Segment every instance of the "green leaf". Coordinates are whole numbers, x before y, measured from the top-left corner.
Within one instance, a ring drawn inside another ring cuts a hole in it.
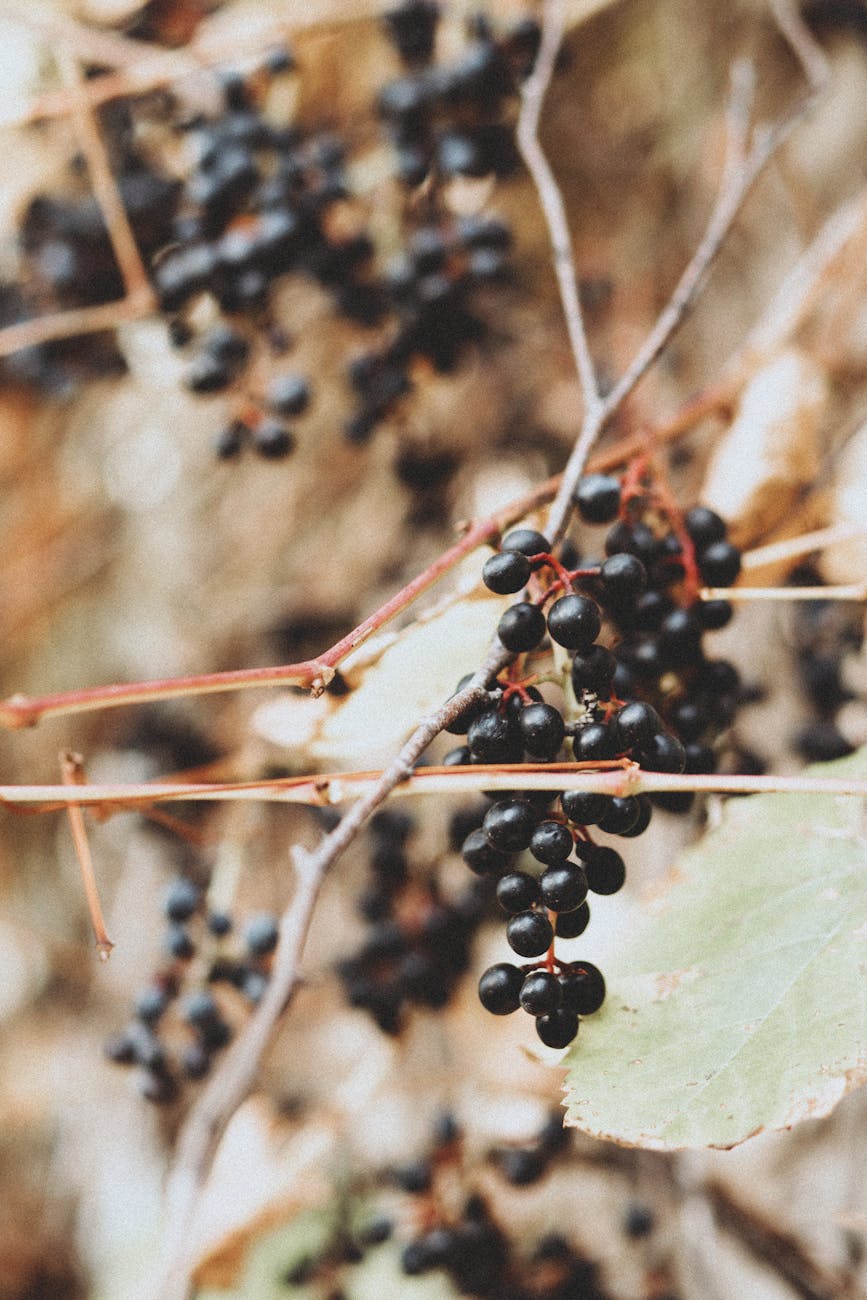
[[[644,909],[605,971],[610,994],[601,1012],[585,1022],[567,1057],[567,1123],[595,1136],[645,1148],[730,1147],[751,1136],[828,1114],[847,1093],[867,1080],[867,905],[867,842],[861,798],[776,793],[729,801],[721,824],[679,858],[665,895]],[[813,774],[858,777],[867,772],[867,747],[848,758],[809,769]]]

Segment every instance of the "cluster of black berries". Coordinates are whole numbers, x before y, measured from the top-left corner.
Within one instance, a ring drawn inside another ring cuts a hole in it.
[[[568,747],[576,762],[603,766],[627,759],[654,773],[711,773],[718,760],[710,742],[731,721],[738,701],[739,677],[732,664],[704,656],[703,633],[723,627],[733,614],[728,601],[698,599],[701,584],[728,585],[738,576],[741,556],[727,539],[723,519],[701,506],[684,514],[638,465],[621,481],[603,474],[584,477],[575,488],[575,504],[583,523],[612,524],[605,542],[605,559],[568,566],[552,554],[547,538],[530,528],[510,532],[482,568],[485,585],[498,594],[522,594],[498,621],[498,637],[506,649],[523,658],[523,674],[510,672],[487,701],[464,711],[448,728],[467,742],[446,756],[446,764],[551,762]],[[481,976],[478,995],[492,1013],[506,1015],[522,1007],[535,1017],[538,1036],[548,1046],[563,1048],[576,1037],[581,1017],[597,1012],[606,996],[603,976],[591,962],[559,960],[554,939],[579,937],[589,923],[588,893],[607,895],[617,892],[626,880],[623,858],[614,847],[596,842],[590,829],[631,839],[648,829],[655,801],[672,812],[686,811],[693,795],[611,796],[573,791],[498,796],[462,844],[463,859],[475,874],[496,879],[496,898],[508,916],[507,939],[512,950],[530,964],[497,963]],[[571,722],[532,685],[533,655],[547,654],[552,643],[568,652],[575,709]],[[516,855],[527,853],[530,859],[516,869]]]
[[[794,603],[793,627],[798,675],[804,696],[813,715],[812,719],[800,726],[794,738],[795,748],[802,757],[812,762],[830,761],[844,757],[853,751],[853,746],[837,725],[841,708],[855,696],[844,680],[844,662],[847,656],[860,654],[863,641],[863,623],[857,606],[837,601],[805,601]],[[795,585],[822,586],[822,578],[812,567],[802,566],[791,575],[790,581]]]
[[[18,279],[0,284],[0,326],[14,325],[53,312],[118,300],[124,293],[123,281],[112,248],[103,213],[81,173],[81,158],[75,158],[70,168],[69,189],[65,195],[38,194],[25,208],[18,230]],[[132,108],[120,101],[98,109],[116,181],[135,239],[146,259],[170,239],[172,219],[181,194],[181,182],[154,169],[136,145]],[[126,368],[110,332],[36,344],[2,358],[0,374],[16,382],[31,383],[52,396],[64,397],[88,378],[121,372]]]
[[[412,1005],[440,1009],[448,1003],[456,984],[469,967],[472,943],[491,893],[483,882],[475,882],[454,899],[445,898],[432,878],[423,879],[410,875],[406,846],[413,827],[412,818],[387,809],[371,819],[371,881],[359,899],[359,911],[371,928],[358,952],[340,961],[337,968],[349,1004],[367,1011],[384,1033],[398,1034]]]
[[[441,1185],[453,1186],[455,1175],[460,1185],[467,1181],[463,1167],[462,1133],[453,1116],[447,1113],[437,1120],[429,1154],[390,1172],[391,1182],[420,1201],[425,1229],[403,1246],[402,1265],[406,1275],[416,1276],[436,1270],[445,1271],[458,1293],[500,1300],[603,1300],[603,1293],[597,1288],[597,1268],[577,1253],[562,1235],[543,1237],[528,1259],[524,1252],[525,1242],[518,1251],[501,1226],[495,1221],[484,1198],[473,1191],[466,1195],[459,1214],[448,1214],[444,1208],[453,1197],[441,1195]],[[514,1185],[526,1185],[536,1180],[566,1143],[561,1114],[552,1117],[533,1147],[533,1171],[513,1178],[502,1163],[503,1171]]]
[[[202,890],[189,878],[181,875],[170,885],[162,906],[167,923],[163,943],[170,962],[158,971],[136,999],[134,1020],[104,1045],[107,1057],[117,1064],[139,1066],[139,1088],[145,1099],[163,1104],[178,1096],[180,1080],[198,1080],[208,1074],[213,1056],[231,1040],[234,1022],[260,1000],[267,986],[270,957],[279,937],[276,918],[264,913],[248,919],[240,947],[232,941],[233,919],[225,912],[206,912]],[[226,995],[215,994],[216,985],[226,986]]]
[[[450,64],[432,65],[438,10],[436,4],[408,1],[386,15],[386,28],[407,68],[404,75],[384,86],[379,98],[379,110],[391,133],[396,152],[398,175],[406,185],[417,186],[432,174],[439,177],[505,175],[515,168],[517,160],[512,123],[504,119],[509,105],[514,102],[520,79],[528,74],[538,49],[540,29],[534,20],[525,20],[497,40],[487,19],[480,15],[472,19],[469,44],[458,60]]]

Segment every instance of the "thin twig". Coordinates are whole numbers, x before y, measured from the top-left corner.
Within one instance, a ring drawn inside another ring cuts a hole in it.
[[[817,92],[827,83],[830,73],[830,67],[827,57],[801,16],[796,0],[769,0],[770,7],[779,29],[800,62],[812,91]]]
[[[281,920],[281,933],[267,990],[250,1022],[190,1114],[178,1140],[175,1159],[167,1191],[169,1233],[158,1292],[159,1300],[180,1300],[187,1295],[192,1261],[189,1252],[189,1231],[200,1192],[226,1124],[254,1084],[262,1056],[269,1043],[276,1024],[296,990],[306,934],[318,894],[327,871],[362,828],[367,819],[394,789],[411,777],[416,762],[431,742],[464,708],[485,697],[487,686],[512,657],[496,640],[485,662],[467,686],[421,722],[405,745],[367,793],[348,812],[312,853],[296,848],[293,855],[297,889]]]
[[[117,185],[114,179],[103,142],[91,107],[83,93],[83,82],[77,59],[67,50],[61,48],[55,55],[63,77],[73,96],[72,114],[78,139],[86,158],[92,185],[104,217],[111,244],[123,279],[127,298],[144,301],[149,294],[152,306],[155,302],[144,265]]]
[[[669,792],[700,793],[817,793],[858,795],[867,793],[867,779],[769,775],[671,774],[648,772],[622,760],[608,764],[568,763],[426,767],[413,771],[393,793],[396,798],[423,795],[463,795],[488,790],[546,790],[552,788],[613,795]],[[384,772],[350,772],[249,782],[195,783],[90,784],[72,788],[54,785],[0,786],[0,803],[11,810],[50,812],[67,807],[88,807],[107,815],[108,811],[139,811],[155,804],[178,802],[263,802],[326,806],[340,805],[366,798],[380,786]]]
[[[451,547],[353,630],[316,658],[282,666],[236,670],[89,688],[32,698],[19,694],[0,702],[0,725],[15,729],[34,725],[43,718],[179,697],[274,685],[311,687],[319,694],[334,677],[337,667],[355,649],[413,602],[476,548],[497,538],[502,531],[551,499],[556,489],[556,480],[549,480],[517,498],[492,515],[467,527],[460,540]]]
[[[107,960],[114,945],[108,936],[103,915],[81,804],[70,802],[66,807],[98,953],[101,960]],[[66,751],[60,755],[62,778],[65,786],[83,784],[84,776],[82,760],[79,755]]]
[[[867,583],[832,586],[703,588],[700,594],[702,599],[720,599],[730,601],[814,601],[825,600],[848,601],[864,601],[867,597]]]
[[[114,329],[124,323],[145,318],[153,309],[152,290],[148,287],[135,295],[114,302],[72,309],[26,320],[0,329],[0,357],[54,340]]]
[[[565,8],[563,0],[546,0],[541,43],[532,74],[525,82],[522,93],[522,105],[516,129],[516,137],[519,149],[535,186],[548,230],[556,276],[571,346],[577,367],[586,425],[589,413],[600,407],[601,397],[590,352],[581,308],[569,226],[561,192],[539,140],[538,133],[541,111],[562,43],[565,23]]]
[[[867,525],[851,524],[838,524],[749,550],[742,555],[742,566],[745,570],[763,567],[810,553],[821,551],[854,538],[867,536]]]

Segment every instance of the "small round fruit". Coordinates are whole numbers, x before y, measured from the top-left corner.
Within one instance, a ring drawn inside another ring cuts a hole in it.
[[[507,925],[507,939],[510,947],[519,955],[525,957],[538,957],[547,951],[554,937],[552,924],[543,912],[527,910],[512,917]]]
[[[578,1017],[573,1013],[561,1008],[551,1013],[540,1017],[536,1021],[536,1031],[541,1041],[546,1045],[553,1048],[563,1048],[569,1045],[577,1036],[579,1025]]]
[[[524,973],[516,966],[510,963],[499,963],[487,969],[480,978],[478,989],[480,1001],[486,1010],[496,1015],[507,1015],[517,1010],[520,1005],[520,993],[524,979]]]

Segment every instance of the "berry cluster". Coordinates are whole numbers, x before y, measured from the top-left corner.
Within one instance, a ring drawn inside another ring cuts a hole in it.
[[[203,893],[190,878],[181,875],[169,885],[162,908],[167,922],[163,944],[170,961],[157,972],[136,999],[134,1019],[105,1045],[106,1056],[117,1064],[139,1066],[138,1088],[145,1099],[163,1104],[178,1096],[180,1080],[201,1080],[208,1072],[215,1054],[231,1040],[234,1025],[260,1000],[267,986],[270,957],[279,937],[276,919],[266,912],[249,918],[244,928],[242,944],[233,943],[233,920],[226,912],[207,912]],[[217,984],[224,987],[219,995],[214,991]]]
[[[512,123],[503,119],[509,102],[514,102],[520,80],[528,74],[538,49],[541,32],[535,20],[523,20],[497,40],[486,17],[477,14],[470,23],[471,40],[460,58],[451,64],[432,65],[438,10],[437,4],[408,0],[386,16],[386,28],[407,68],[404,75],[384,86],[379,98],[379,111],[389,128],[396,152],[398,177],[408,186],[419,186],[431,173],[441,177],[503,175],[513,170],[517,162]]]
[[[795,603],[793,629],[796,648],[798,677],[813,717],[799,727],[794,738],[795,748],[802,757],[813,762],[833,761],[852,753],[853,745],[839,725],[842,708],[855,695],[845,681],[845,658],[859,654],[863,643],[863,624],[856,606],[847,606],[841,602],[817,601]],[[813,569],[805,566],[794,573],[790,580],[797,585],[820,586],[823,578]]]
[[[358,952],[340,961],[337,968],[349,1004],[369,1013],[383,1032],[398,1034],[412,1005],[440,1009],[448,1003],[457,982],[469,967],[472,942],[491,894],[484,882],[475,882],[452,901],[442,895],[435,880],[411,876],[405,846],[413,828],[412,818],[386,809],[371,820],[371,881],[359,899],[358,909],[371,928]]]
[[[150,272],[172,345],[189,355],[184,384],[196,396],[231,395],[231,415],[215,439],[216,456],[231,461],[247,446],[267,460],[283,459],[297,446],[295,422],[310,406],[310,383],[299,374],[273,371],[293,343],[280,318],[279,288],[288,274],[312,278],[330,294],[336,313],[361,327],[378,327],[379,343],[350,360],[345,374],[358,406],[343,427],[348,442],[362,444],[413,388],[413,363],[419,358],[443,373],[454,368],[468,344],[487,330],[475,308],[474,295],[508,275],[511,234],[504,222],[490,216],[451,218],[438,198],[440,182],[457,174],[504,174],[514,164],[513,120],[501,120],[538,45],[538,27],[525,22],[498,40],[483,19],[474,20],[465,54],[452,66],[431,65],[439,7],[410,0],[384,15],[384,29],[407,68],[407,75],[383,87],[378,108],[397,147],[398,176],[407,183],[429,182],[424,220],[409,225],[404,250],[384,267],[366,225],[366,208],[352,192],[345,141],[333,131],[306,133],[277,110],[274,84],[300,74],[288,49],[274,48],[244,73],[226,68],[218,73],[221,106],[215,113],[185,113],[171,97],[153,97],[101,110],[101,123],[135,237]],[[99,205],[90,195],[58,198],[42,195],[32,201],[20,230],[22,284],[0,284],[0,325],[55,310],[117,300],[124,288]],[[109,335],[47,344],[18,354],[4,365],[14,376],[64,393],[72,380],[66,362],[98,357],[100,372],[125,366]],[[179,181],[177,142],[168,144],[171,163],[161,171],[153,141],[181,137],[187,173]],[[152,141],[148,157],[135,142],[142,136]]]
[[[703,634],[726,625],[733,611],[727,601],[698,599],[701,584],[731,584],[740,570],[740,555],[727,539],[723,519],[702,506],[683,514],[644,460],[632,465],[622,481],[605,475],[588,475],[578,482],[573,501],[584,524],[609,524],[604,559],[570,567],[552,554],[547,537],[527,527],[511,531],[483,566],[483,581],[495,594],[521,594],[498,621],[498,638],[517,660],[488,701],[463,711],[448,729],[467,741],[445,757],[445,764],[551,762],[568,746],[575,761],[595,767],[632,761],[648,772],[713,772],[717,756],[708,741],[731,721],[737,701],[738,673],[727,661],[705,658]],[[562,961],[555,953],[555,940],[579,937],[589,924],[588,894],[611,895],[625,883],[625,863],[616,848],[595,841],[590,827],[611,836],[633,838],[647,830],[655,802],[675,813],[688,809],[692,795],[610,796],[573,791],[497,797],[461,846],[464,861],[475,874],[496,880],[496,898],[508,918],[506,933],[510,949],[529,964],[501,962],[484,971],[479,984],[480,1001],[492,1014],[507,1015],[521,1007],[535,1018],[538,1036],[548,1046],[562,1048],[575,1039],[581,1018],[599,1010],[606,996],[603,975],[588,961]],[[567,652],[574,710],[570,721],[533,686],[537,665],[552,647]],[[531,863],[516,864],[516,855],[528,853]]]

